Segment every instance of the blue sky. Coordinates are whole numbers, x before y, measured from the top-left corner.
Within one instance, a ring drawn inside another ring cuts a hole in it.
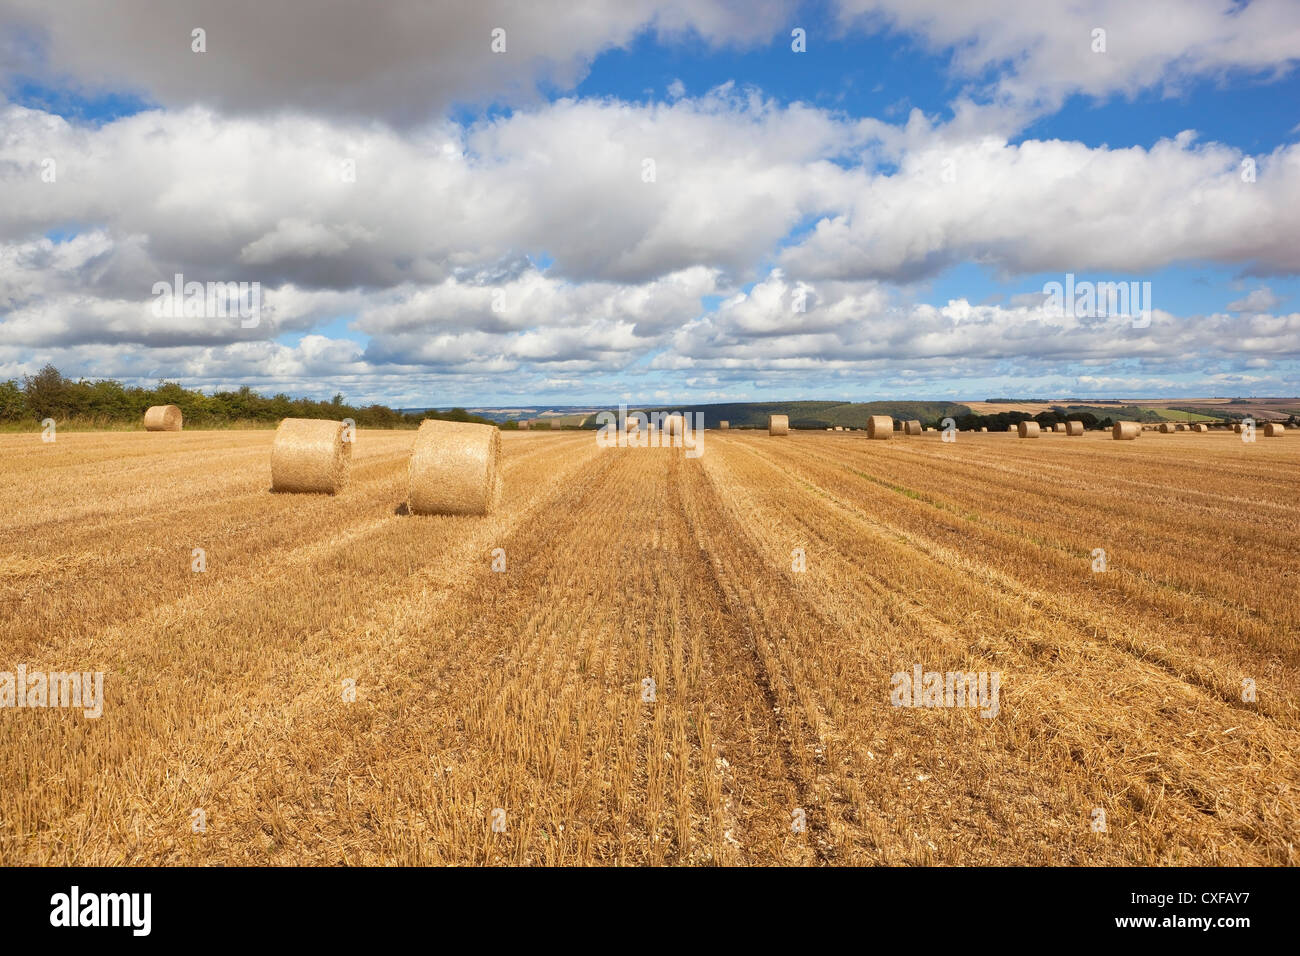
[[[67,373],[144,382],[163,377],[210,389],[238,385],[405,405],[821,398],[982,398],[992,394],[1162,395],[1294,393],[1300,336],[1299,240],[1285,209],[1297,198],[1298,50],[1277,42],[1276,10],[1227,15],[1213,3],[1188,2],[1175,40],[1110,2],[1062,5],[1056,17],[1026,16],[1022,0],[998,0],[986,14],[951,6],[939,20],[890,0],[753,7],[651,5],[645,15],[599,3],[581,23],[547,23],[518,5],[491,3],[482,11],[389,10],[366,23],[312,25],[301,63],[268,67],[255,14],[185,0],[166,16],[125,33],[102,22],[94,67],[83,53],[97,38],[94,6],[0,22],[3,176],[15,200],[0,222],[12,279],[0,288],[0,379],[53,362]],[[209,321],[161,322],[149,312],[149,288],[179,271],[198,281],[259,281],[267,320],[251,332]],[[1156,322],[1146,330],[1112,316],[1043,316],[1041,290],[1069,272],[1078,280],[1150,282]],[[363,173],[349,193],[319,178],[352,151]],[[515,57],[491,55],[482,39],[494,23],[508,23]],[[186,50],[190,22],[212,24],[209,50]],[[406,42],[423,17],[430,32],[424,58]],[[1087,50],[1089,30],[1108,23],[1107,51]],[[1248,158],[1261,166],[1247,189],[1237,167]],[[44,159],[59,161],[59,182],[41,180]],[[806,30],[807,53],[790,50],[794,27]],[[349,43],[349,30],[368,30],[364,53]],[[646,153],[662,174],[644,181]],[[806,292],[810,310],[789,306]]]

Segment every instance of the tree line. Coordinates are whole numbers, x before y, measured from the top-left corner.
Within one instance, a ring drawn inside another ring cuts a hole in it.
[[[245,386],[233,391],[219,391],[209,394],[168,381],[149,388],[126,386],[116,380],[75,380],[65,377],[49,363],[36,374],[24,376],[21,383],[16,380],[0,381],[0,422],[38,425],[45,419],[97,427],[140,424],[148,406],[172,404],[181,409],[186,427],[206,428],[236,425],[276,424],[285,417],[339,420],[350,417],[359,427],[374,428],[416,427],[425,418],[486,423],[492,422],[461,409],[405,413],[380,404],[361,406],[348,405],[340,393],[328,401],[294,398],[282,393],[267,397]]]

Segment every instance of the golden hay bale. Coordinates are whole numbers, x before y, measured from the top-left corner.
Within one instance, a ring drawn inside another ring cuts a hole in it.
[[[1175,425],[1175,431],[1179,432],[1188,431],[1189,429],[1188,425],[1179,423]]]
[[[1269,423],[1265,425],[1264,431],[1265,437],[1281,437],[1285,435],[1285,425],[1281,423]]]
[[[722,431],[726,431],[730,429],[730,425],[728,420],[721,420],[719,423],[719,429]]]
[[[1082,422],[1078,421],[1070,421],[1065,424],[1066,434],[1072,436],[1080,436],[1084,434],[1084,426]]]
[[[1113,423],[1112,436],[1114,440],[1134,440],[1138,438],[1143,430],[1140,424],[1136,422],[1126,421],[1121,421]]]
[[[273,491],[335,494],[346,486],[350,470],[352,443],[344,440],[348,427],[341,421],[286,418],[279,425],[273,443],[271,462]]]
[[[906,422],[905,421],[903,430],[906,435],[918,435],[922,434],[922,427],[919,420],[910,420]]]
[[[427,419],[422,422],[415,439],[408,470],[408,504],[411,514],[483,515],[493,510],[499,502],[501,492],[500,449],[500,431],[492,425]]]
[[[1199,433],[1208,432],[1209,430],[1208,425],[1202,423],[1198,423],[1192,426],[1192,430]]]
[[[147,431],[182,431],[182,413],[177,405],[168,405],[152,406],[147,409],[144,416],[144,426]]]
[[[989,430],[987,426],[983,426],[978,430],[982,433],[987,433]]]
[[[892,417],[884,415],[873,415],[868,418],[867,423],[868,440],[887,440],[891,438],[894,430],[894,423]]]
[[[1055,423],[1052,428],[1053,431],[1059,433],[1068,433],[1067,427],[1065,423]]]
[[[1233,423],[1233,432],[1239,434],[1243,432],[1244,428],[1243,423]]]
[[[1041,432],[1040,423],[1033,421],[1021,421],[1017,427],[1017,433],[1020,438],[1036,438],[1040,436]]]
[[[1174,433],[1176,429],[1174,424],[1169,422],[1164,422],[1159,425],[1159,429],[1160,433],[1166,433],[1164,434]]]
[[[788,415],[770,415],[768,428],[770,436],[784,436],[789,434],[789,422]]]
[[[678,413],[674,413],[667,416],[663,419],[663,433],[670,438],[675,436],[679,438],[684,437],[684,420],[682,414]]]
[[[843,426],[835,426],[834,430],[842,432],[844,430]]]

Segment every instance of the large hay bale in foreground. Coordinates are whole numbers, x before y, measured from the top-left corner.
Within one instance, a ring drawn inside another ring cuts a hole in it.
[[[182,413],[178,406],[170,404],[168,405],[152,406],[147,409],[144,416],[144,426],[147,431],[181,431],[183,422]]]
[[[907,435],[918,435],[922,434],[922,426],[919,420],[909,420],[904,423],[903,431]]]
[[[1021,438],[1036,438],[1040,436],[1041,432],[1039,423],[1034,421],[1021,421],[1017,427],[1018,436]]]
[[[891,416],[879,415],[873,415],[867,419],[867,431],[869,440],[887,440],[891,438],[894,430],[894,423]]]
[[[1282,437],[1285,433],[1285,425],[1281,423],[1269,423],[1265,425],[1264,431],[1265,437]]]
[[[500,436],[498,428],[486,424],[429,420],[421,422],[410,458],[408,473],[408,506],[411,514],[486,515],[497,506],[501,494]]]
[[[788,415],[770,415],[768,428],[770,436],[784,436],[789,434],[789,422]]]
[[[280,423],[274,439],[271,458],[272,490],[278,492],[316,493],[335,494],[346,486],[350,470],[352,443],[344,440],[347,427],[340,421],[286,418]]]
[[[1069,421],[1065,425],[1066,434],[1070,436],[1080,436],[1084,434],[1084,426],[1082,422],[1078,421]]]
[[[1124,421],[1114,422],[1112,433],[1112,437],[1116,440],[1134,440],[1138,438],[1142,431],[1142,427],[1138,422]]]

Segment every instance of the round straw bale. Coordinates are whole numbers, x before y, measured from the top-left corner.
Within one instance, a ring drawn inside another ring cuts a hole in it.
[[[867,431],[869,440],[887,440],[891,438],[894,430],[894,423],[892,417],[883,415],[873,415],[867,419]]]
[[[1137,422],[1125,421],[1119,421],[1114,423],[1112,431],[1112,437],[1116,440],[1135,440],[1140,436],[1142,429],[1141,425]]]
[[[1175,424],[1168,422],[1164,422],[1159,425],[1159,431],[1166,434],[1175,432]]]
[[[347,425],[340,421],[285,418],[279,425],[273,443],[271,462],[273,491],[335,494],[345,488],[350,470],[352,443],[344,440]]]
[[[1072,436],[1080,436],[1084,434],[1084,426],[1082,422],[1078,421],[1070,421],[1065,424],[1066,434]]]
[[[789,434],[789,422],[788,415],[769,415],[769,436],[784,436]]]
[[[1021,421],[1018,425],[1017,430],[1020,438],[1035,438],[1039,437],[1041,433],[1040,424],[1035,421]]]
[[[1065,423],[1058,422],[1053,425],[1052,430],[1058,433],[1068,433],[1067,427]]]
[[[683,437],[684,433],[684,423],[683,416],[679,413],[674,413],[667,416],[663,419],[663,431],[666,436],[671,437],[675,436],[679,438]]]
[[[987,433],[989,430],[987,426],[981,426],[979,430],[982,433]]]
[[[719,429],[722,431],[728,431],[730,427],[729,420],[721,420],[719,423]]]
[[[1233,431],[1238,434],[1242,433],[1244,429],[1243,423],[1238,422],[1233,424]]]
[[[1282,437],[1285,433],[1285,425],[1281,423],[1266,423],[1264,433],[1266,437]]]
[[[904,423],[903,432],[908,435],[917,435],[922,434],[922,427],[919,420],[909,420]]]
[[[144,416],[144,426],[147,431],[182,431],[182,413],[178,406],[170,404],[149,407]]]
[[[501,492],[500,435],[496,427],[485,424],[425,419],[417,432],[408,470],[408,505],[412,514],[483,515],[492,511],[499,502]]]
[[[1209,428],[1207,424],[1202,423],[1198,423],[1192,426],[1192,430],[1199,433],[1208,432]]]
[[[1189,426],[1185,424],[1181,423],[1175,425],[1175,431],[1180,432],[1187,431],[1189,430]]]

